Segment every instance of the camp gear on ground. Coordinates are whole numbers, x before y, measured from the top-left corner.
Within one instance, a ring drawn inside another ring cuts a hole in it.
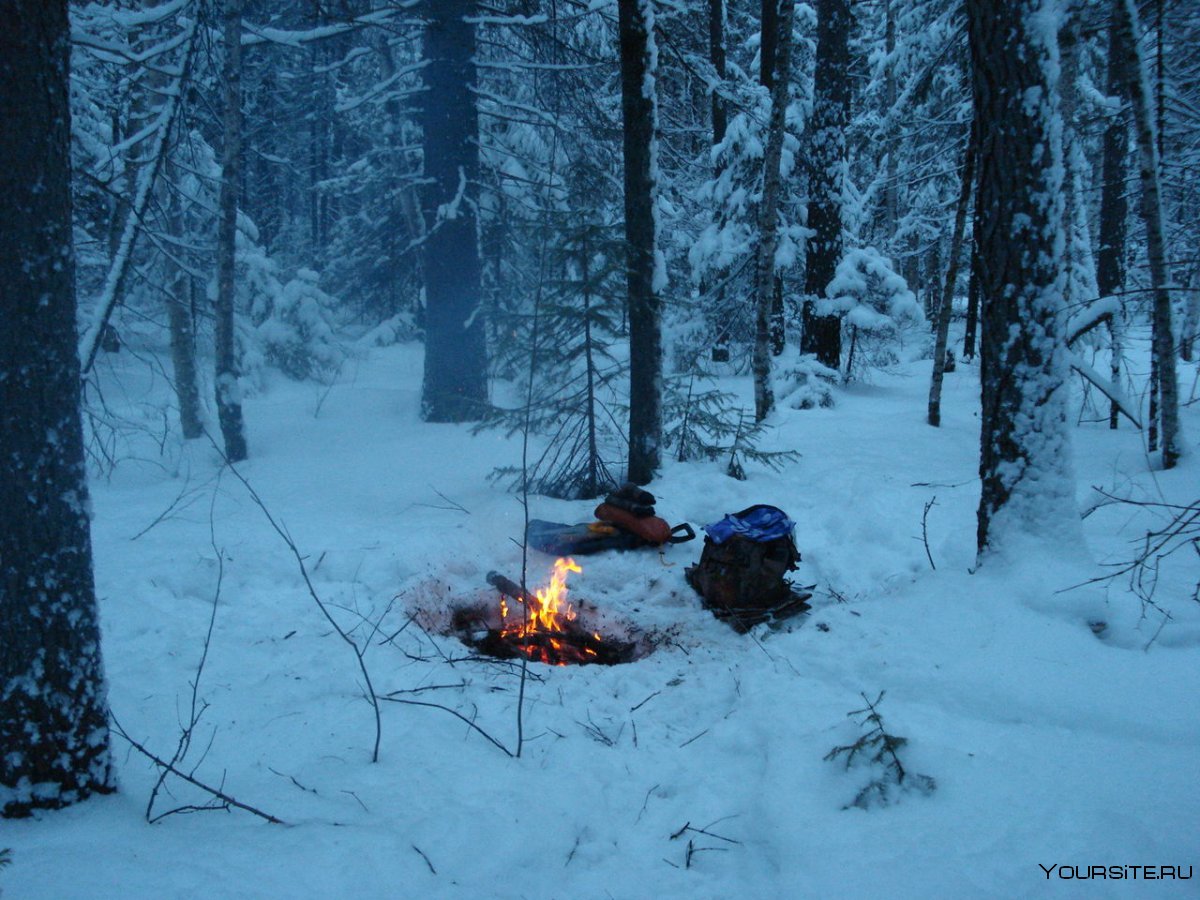
[[[790,540],[794,535],[795,523],[781,510],[773,506],[763,505],[755,505],[739,513],[727,515],[718,522],[703,526],[707,534],[717,545],[723,543],[735,534],[754,541],[768,541],[787,536]]]
[[[801,557],[793,541],[794,523],[781,509],[767,505],[756,505],[704,527],[707,533],[699,563],[684,572],[688,582],[701,595],[703,603],[718,618],[726,620],[739,632],[744,632],[760,622],[784,617],[808,608],[806,601],[812,594],[794,590],[785,574],[796,569]]]
[[[671,536],[671,528],[666,521],[656,516],[639,517],[629,512],[606,503],[602,503],[595,508],[594,513],[597,518],[641,537],[648,543],[660,545],[669,541]]]
[[[668,543],[681,543],[695,538],[695,532],[689,524],[683,523],[672,528],[666,521],[654,515],[655,496],[631,483],[627,483],[609,494],[595,510],[598,522],[573,525],[537,520],[530,520],[526,533],[526,544],[544,552],[557,555],[583,555],[610,550],[623,550],[646,546],[661,546]]]
[[[637,535],[621,530],[615,526],[598,522],[572,525],[533,519],[529,522],[526,533],[527,544],[540,551],[554,556],[587,555],[610,550],[625,550],[645,546],[645,541]]]

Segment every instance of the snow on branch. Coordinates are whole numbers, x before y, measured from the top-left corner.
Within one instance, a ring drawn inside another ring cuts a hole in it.
[[[134,200],[90,325],[80,342],[79,351],[84,378],[89,373],[99,347],[99,338],[123,289],[130,267],[134,245],[142,225],[142,220],[150,200],[153,187],[167,151],[167,142],[181,106],[181,98],[188,80],[201,31],[194,20],[188,25],[185,55],[178,79],[167,93],[164,106],[157,120],[158,128],[148,162],[139,173]]]
[[[845,313],[847,322],[864,330],[887,331],[906,320],[920,323],[924,318],[923,311],[903,277],[894,271],[891,261],[872,247],[849,249],[838,265],[834,277],[825,290],[828,298],[818,301],[818,314]]]
[[[259,26],[243,21],[243,27],[247,34],[243,34],[241,41],[242,47],[272,44],[294,48],[300,48],[308,44],[335,37],[363,27],[399,24],[393,18],[401,10],[414,8],[419,0],[404,0],[396,3],[389,9],[372,12],[353,17],[344,21],[302,30],[291,30]],[[400,24],[416,24],[414,21]]]
[[[1068,353],[1068,362],[1070,367],[1099,390],[1103,394],[1115,405],[1121,414],[1125,415],[1135,427],[1141,430],[1143,426],[1136,411],[1136,407],[1127,399],[1120,387],[1102,376],[1077,354]]]

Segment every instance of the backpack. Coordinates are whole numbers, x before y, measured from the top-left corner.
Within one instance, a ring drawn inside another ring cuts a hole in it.
[[[786,574],[796,569],[801,557],[793,540],[794,524],[781,509],[767,505],[755,505],[704,528],[707,533],[699,563],[685,571],[687,581],[701,595],[703,605],[743,634],[756,624],[772,618],[779,618],[808,608],[806,601],[812,594],[794,592]]]

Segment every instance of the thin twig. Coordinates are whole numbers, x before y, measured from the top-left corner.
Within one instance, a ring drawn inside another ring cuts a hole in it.
[[[296,562],[311,598],[337,634],[353,651],[366,686],[365,694],[373,709],[375,725],[375,734],[371,762],[378,762],[381,737],[381,717],[379,704],[364,658],[367,646],[360,647],[338,623],[316,591],[304,562],[304,558],[288,531],[272,515],[259,495],[248,481],[226,457],[223,450],[206,429],[205,434],[214,448],[221,456],[227,468],[241,483],[273,529],[287,545]]]
[[[422,858],[426,863],[432,874],[436,876],[438,874],[436,869],[433,865],[428,856],[415,844],[410,844],[411,848],[422,857]]]
[[[450,707],[439,704],[421,701],[388,696],[379,696],[378,700],[408,705],[439,709],[449,713],[462,721],[479,734],[510,757],[516,758],[516,754],[466,716]]]
[[[927,523],[927,519],[929,511],[936,503],[936,494],[930,500],[925,503],[922,516],[922,539],[926,553],[932,569],[936,571],[936,566],[932,557],[928,540]]]
[[[131,747],[155,764],[212,796],[224,804],[247,812],[273,824],[288,824],[281,819],[254,807],[239,801],[222,790],[211,787],[159,757],[128,735],[115,716],[110,714],[113,730],[117,735],[129,743]]]

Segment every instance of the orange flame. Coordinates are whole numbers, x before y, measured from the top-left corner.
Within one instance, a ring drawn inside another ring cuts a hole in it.
[[[570,603],[566,601],[567,590],[566,583],[568,572],[581,573],[583,569],[571,558],[559,558],[556,562],[549,586],[535,590],[535,596],[527,605],[525,621],[506,626],[502,631],[506,635],[525,636],[536,633],[557,633],[563,631],[565,623],[576,619],[576,614]],[[502,597],[501,612],[503,617],[507,617],[509,610]]]
[[[571,558],[554,560],[554,570],[547,587],[538,589],[524,602],[521,618],[509,623],[509,607],[502,596],[500,600],[500,616],[503,620],[499,635],[508,639],[532,660],[566,666],[561,654],[571,652],[560,638],[565,637],[568,624],[576,619],[575,609],[566,598],[566,575],[570,572],[583,572],[582,567]],[[583,652],[594,657],[595,651],[587,647]]]

